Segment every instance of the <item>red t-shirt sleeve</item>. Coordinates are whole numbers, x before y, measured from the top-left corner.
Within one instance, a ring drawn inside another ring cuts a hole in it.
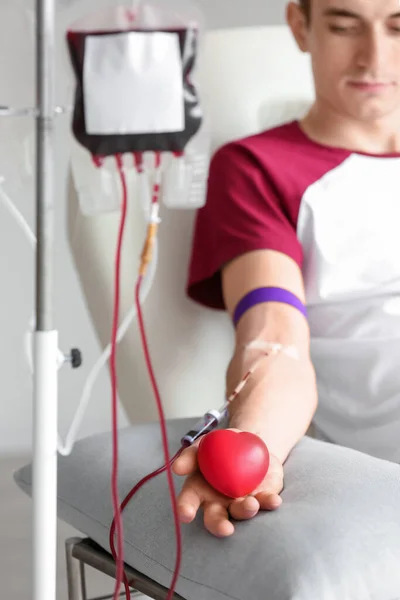
[[[297,213],[279,190],[279,181],[286,166],[280,165],[280,177],[274,177],[272,170],[267,168],[264,160],[247,145],[240,142],[233,142],[221,148],[214,156],[210,164],[207,199],[206,205],[198,211],[195,223],[187,289],[188,296],[195,301],[211,308],[224,309],[221,279],[221,266],[246,252],[262,249],[270,249],[284,253],[301,265],[302,259],[302,249],[296,234]]]

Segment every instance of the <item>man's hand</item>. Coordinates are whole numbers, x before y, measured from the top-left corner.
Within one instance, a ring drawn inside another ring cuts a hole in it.
[[[199,470],[197,460],[197,453],[200,440],[186,449],[174,463],[173,470],[175,474],[188,477],[178,498],[178,508],[180,519],[183,523],[190,523],[195,517],[200,507],[204,512],[204,525],[209,532],[218,537],[225,537],[234,534],[234,526],[230,519],[243,520],[253,518],[261,510],[273,510],[278,508],[282,502],[280,495],[283,488],[283,468],[279,460],[274,456],[270,454],[270,464],[268,472],[264,480],[258,488],[245,498],[233,499],[223,495],[210,486]]]

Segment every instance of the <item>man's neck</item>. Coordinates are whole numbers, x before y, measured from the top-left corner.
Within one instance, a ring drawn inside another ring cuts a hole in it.
[[[367,122],[357,121],[334,112],[328,108],[320,107],[316,102],[301,122],[302,129],[313,140],[324,145],[343,148],[349,150],[377,154],[400,153],[400,114],[391,115],[386,119],[373,122]]]

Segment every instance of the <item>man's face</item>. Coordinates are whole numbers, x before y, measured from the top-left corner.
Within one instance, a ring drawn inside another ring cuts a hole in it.
[[[374,121],[390,115],[400,110],[400,0],[312,0],[311,22],[307,26],[303,26],[302,49],[308,51],[311,56],[317,96],[326,104],[342,115],[364,121]]]

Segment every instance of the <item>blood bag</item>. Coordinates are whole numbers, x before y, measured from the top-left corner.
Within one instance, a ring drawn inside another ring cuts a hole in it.
[[[114,6],[89,15],[71,26],[67,33],[67,43],[72,67],[76,81],[72,128],[75,145],[71,159],[73,175],[83,213],[88,214],[119,209],[118,176],[113,157],[122,155],[124,171],[130,171],[142,194],[146,194],[148,176],[152,176],[154,164],[148,154],[161,154],[162,188],[161,200],[169,207],[196,208],[205,204],[205,184],[207,179],[210,156],[209,135],[195,80],[202,25],[199,10],[188,0],[144,0],[136,4]]]

